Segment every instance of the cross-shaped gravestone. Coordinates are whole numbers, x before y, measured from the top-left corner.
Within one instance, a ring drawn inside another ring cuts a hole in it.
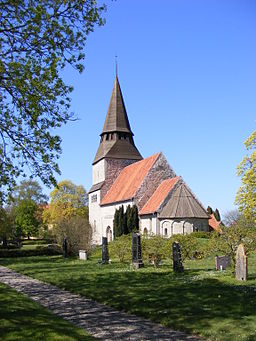
[[[173,268],[174,272],[183,272],[184,268],[183,267],[182,261],[181,254],[180,246],[178,242],[173,242]]]
[[[247,258],[244,246],[243,244],[240,244],[237,249],[236,256],[236,268],[235,266],[236,279],[239,280],[246,281],[248,277],[247,260]]]
[[[134,267],[138,269],[139,268],[144,267],[144,264],[142,260],[141,251],[141,245],[140,234],[138,233],[133,233],[132,236],[132,263]]]
[[[108,264],[109,262],[108,244],[107,237],[102,237],[102,264]]]

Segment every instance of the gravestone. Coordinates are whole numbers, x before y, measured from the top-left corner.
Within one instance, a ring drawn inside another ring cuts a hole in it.
[[[226,269],[226,268],[231,266],[231,260],[230,256],[216,256],[215,258],[215,262],[216,270],[221,270],[221,271]]]
[[[182,262],[180,246],[178,242],[173,242],[173,271],[176,272],[183,272],[184,270]]]
[[[86,250],[79,250],[79,259],[83,260],[87,260],[87,254]]]
[[[108,264],[109,262],[108,244],[108,242],[106,237],[102,237],[102,264]]]
[[[135,268],[138,269],[145,266],[142,260],[141,251],[141,245],[140,234],[138,233],[133,233],[132,236],[132,263]]]
[[[248,277],[247,262],[247,258],[244,246],[243,244],[240,244],[238,247],[236,254],[236,269],[235,267],[236,279],[239,280],[246,281]]]
[[[63,256],[65,259],[68,255],[68,251],[67,240],[66,238],[63,238],[62,249]]]

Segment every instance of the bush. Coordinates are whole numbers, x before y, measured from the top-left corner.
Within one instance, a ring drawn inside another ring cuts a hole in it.
[[[168,257],[168,240],[159,235],[151,235],[149,236],[143,236],[142,239],[142,255],[144,259],[152,263],[156,267],[158,266],[162,259],[164,259]]]
[[[111,243],[109,245],[109,249],[110,257],[113,258],[119,258],[120,262],[131,261],[132,257],[132,235],[130,234],[128,235],[123,235],[117,238]]]
[[[176,234],[178,235],[174,235],[169,239],[168,248],[169,246],[169,251],[171,254],[171,258],[173,257],[172,252],[172,246],[173,242],[178,242],[180,246],[181,252],[182,261],[184,261],[187,259],[191,259],[194,257],[196,250],[197,252],[200,247],[198,240],[194,236],[193,234],[181,235],[183,234]]]
[[[210,239],[211,237],[211,232],[199,231],[195,232],[192,232],[190,235],[197,238],[201,238]]]
[[[70,218],[65,218],[58,221],[57,225],[54,229],[55,236],[58,244],[62,245],[64,237],[67,239],[68,249],[68,254],[73,255],[78,255],[79,249],[83,249],[89,252],[91,248],[92,229],[89,223],[87,218],[84,218],[79,216],[75,216]]]

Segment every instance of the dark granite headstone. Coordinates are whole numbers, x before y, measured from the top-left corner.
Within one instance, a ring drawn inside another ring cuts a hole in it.
[[[215,258],[215,262],[216,270],[221,270],[221,271],[226,269],[226,268],[231,266],[231,260],[230,256],[216,256]]]
[[[178,242],[173,242],[173,268],[174,272],[183,272],[184,270],[182,262],[180,246]]]
[[[67,240],[66,238],[63,238],[62,249],[63,256],[65,259],[68,255],[68,251]]]
[[[108,244],[107,237],[102,237],[102,264],[108,264],[109,262]]]
[[[246,281],[248,277],[247,260],[247,258],[244,246],[243,244],[240,244],[238,247],[236,254],[236,269],[235,267],[236,279],[239,280]]]
[[[141,251],[141,245],[140,234],[138,233],[133,233],[132,236],[132,263],[134,267],[138,269],[139,268],[144,267],[144,264],[142,260]]]

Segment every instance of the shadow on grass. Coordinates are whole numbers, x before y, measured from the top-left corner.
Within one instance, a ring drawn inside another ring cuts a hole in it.
[[[78,328],[58,317],[52,314],[47,310],[31,300],[6,286],[1,284],[0,287],[0,317],[1,321],[0,326],[0,330],[1,340],[64,340],[68,341],[83,340],[96,340],[94,338],[85,333],[82,329]]]
[[[132,271],[129,264],[114,263],[109,265],[99,266],[95,260],[86,262],[75,260],[64,260],[60,257],[36,257],[16,262],[12,259],[1,261],[2,264],[37,278],[54,284],[69,291],[80,294],[97,301],[102,302],[115,308],[136,314],[173,328],[201,335],[212,340],[226,341],[231,340],[256,340],[256,291],[245,285],[241,285],[233,279],[229,273],[216,273],[206,261],[204,269],[202,263],[193,263],[193,269],[186,269],[184,273],[175,275],[172,271],[170,265],[163,265],[159,270],[148,266],[138,271]]]

